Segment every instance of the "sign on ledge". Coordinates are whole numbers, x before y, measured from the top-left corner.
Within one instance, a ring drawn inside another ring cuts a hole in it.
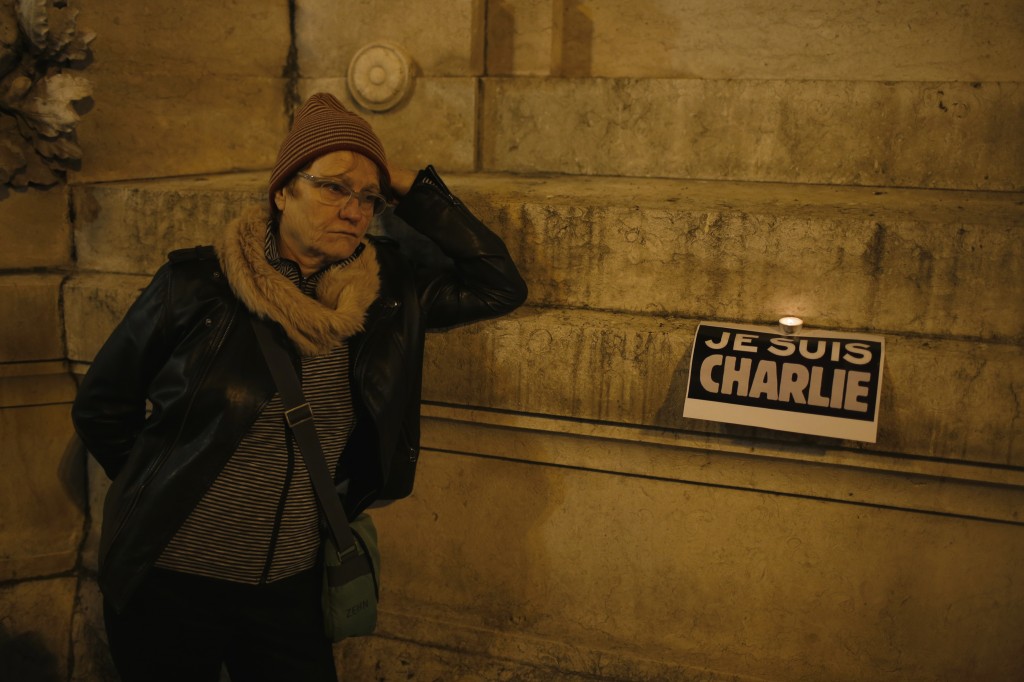
[[[787,335],[768,327],[701,322],[697,330],[691,358],[688,388],[683,417],[752,426],[875,443],[877,436],[878,411],[884,356],[884,337],[813,330]]]

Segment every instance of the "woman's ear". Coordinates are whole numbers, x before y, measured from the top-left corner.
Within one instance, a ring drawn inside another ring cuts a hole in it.
[[[274,196],[274,201],[276,206],[279,211],[283,211],[285,206],[286,201],[284,188],[277,190]]]

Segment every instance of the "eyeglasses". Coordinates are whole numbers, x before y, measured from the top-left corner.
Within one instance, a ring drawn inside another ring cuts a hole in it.
[[[359,209],[365,214],[380,215],[385,209],[388,203],[385,197],[377,193],[371,192],[356,192],[335,180],[311,175],[300,170],[297,175],[307,180],[317,187],[320,201],[325,204],[340,207],[346,206],[352,198],[356,198]]]

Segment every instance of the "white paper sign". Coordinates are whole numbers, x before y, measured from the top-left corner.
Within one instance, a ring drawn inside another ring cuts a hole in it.
[[[884,336],[810,330],[790,336],[768,327],[714,323],[702,323],[698,326],[693,347],[683,417],[753,426],[874,443],[877,437],[878,410],[884,360]]]

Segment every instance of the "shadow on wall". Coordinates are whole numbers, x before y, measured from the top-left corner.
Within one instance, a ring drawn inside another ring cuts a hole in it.
[[[552,58],[551,71],[554,76],[579,78],[591,76],[592,68],[593,38],[593,22],[585,5],[581,0],[556,0],[553,4]]]
[[[3,679],[21,682],[62,682],[57,657],[47,647],[42,637],[34,632],[15,634],[9,633],[4,624],[0,623],[0,671],[2,671]]]
[[[593,21],[583,0],[554,0],[552,6],[550,75],[558,77],[591,77],[593,56]],[[494,2],[488,9],[488,21],[487,70],[490,75],[510,75],[516,71],[515,41],[516,21],[515,12],[508,0]]]

